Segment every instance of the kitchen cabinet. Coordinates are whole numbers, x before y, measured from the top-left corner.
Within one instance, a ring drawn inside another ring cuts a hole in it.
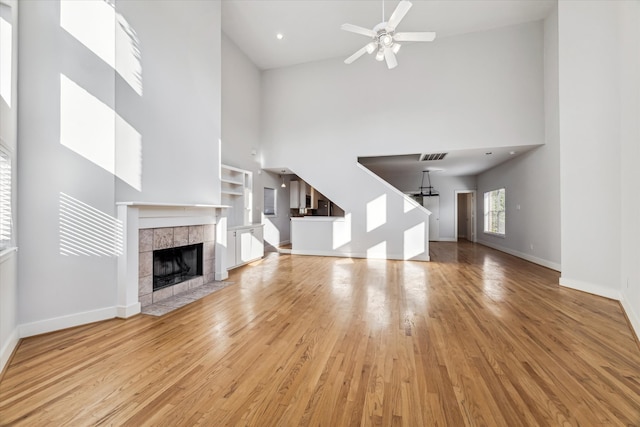
[[[290,208],[295,209],[300,209],[304,208],[311,209],[318,209],[318,198],[317,196],[319,193],[305,181],[300,180],[298,181],[290,181]]]
[[[243,265],[261,258],[264,256],[263,225],[249,225],[229,228],[227,232],[227,269],[231,269]]]
[[[300,189],[299,181],[295,180],[291,180],[290,183],[290,208],[293,209],[298,209],[301,207],[300,204],[300,195],[299,197]]]

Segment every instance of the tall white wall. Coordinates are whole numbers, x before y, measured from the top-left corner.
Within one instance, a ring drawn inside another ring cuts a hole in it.
[[[218,161],[220,130],[220,2],[178,1],[151,2],[135,1],[117,1],[114,7],[103,1],[63,2],[53,1],[21,2],[20,24],[19,135],[19,175],[20,247],[18,267],[19,287],[18,298],[20,333],[24,336],[116,316],[116,259],[118,244],[115,202],[128,200],[179,203],[214,203],[220,200]],[[103,231],[77,216],[80,212],[107,225]],[[70,246],[79,254],[65,256],[64,249]],[[92,8],[78,13],[83,6]],[[89,252],[101,251],[100,257]]]
[[[638,336],[640,336],[640,261],[640,247],[638,243],[640,239],[640,193],[638,186],[640,179],[640,121],[640,1],[629,1],[619,5],[619,33],[621,41],[620,53],[621,117],[621,192],[622,204],[621,208],[622,268],[622,302]]]
[[[264,236],[267,247],[276,247],[281,243],[289,241],[289,187],[281,188],[282,180],[278,174],[262,171],[261,166],[262,152],[260,139],[261,123],[261,72],[251,61],[224,33],[222,39],[222,163],[252,171],[254,192],[253,197],[253,223],[265,223]],[[277,195],[277,215],[263,218],[264,204],[264,187],[275,188]]]
[[[560,230],[560,150],[558,122],[558,21],[557,10],[544,20],[544,96],[545,118],[545,145],[516,157],[478,176],[477,222],[478,242],[559,271],[561,267]],[[506,232],[504,238],[483,233],[483,193],[499,188],[506,188]]]
[[[62,128],[95,118],[71,112],[72,116],[63,115],[62,103],[74,103],[63,99],[63,78],[69,79],[76,94],[90,94],[86,99],[98,100],[93,104],[114,108],[114,70],[60,26],[60,2],[21,2],[19,26],[20,49],[19,53],[20,69],[19,89],[20,99],[18,121],[19,142],[18,183],[20,220],[19,225],[19,321],[26,334],[42,332],[60,327],[60,319],[70,315],[86,321],[95,320],[107,315],[104,311],[115,305],[115,258],[107,256],[65,256],[61,254],[60,240],[62,192],[113,218],[115,212],[115,182],[112,174],[61,143]],[[86,134],[92,138],[86,141],[89,147],[106,142],[90,128]]]
[[[498,146],[538,144],[544,142],[543,71],[543,30],[541,21],[496,30],[403,46],[398,57],[400,65],[392,71],[368,56],[348,66],[338,59],[263,72],[263,131],[264,167],[286,166],[352,215],[353,226],[351,244],[354,251],[365,251],[383,242],[387,245],[387,253],[403,252],[402,238],[405,230],[425,220],[420,214],[402,212],[403,199],[356,167],[357,157]],[[395,212],[387,211],[385,226],[373,234],[366,232],[367,204],[385,196],[387,207]]]
[[[117,24],[128,25],[134,34],[132,44],[126,36],[117,38],[118,61],[135,60],[135,49],[139,49],[142,95],[135,92],[136,83],[127,82],[120,73],[116,74],[116,108],[119,115],[141,135],[141,188],[137,189],[124,177],[117,180],[117,201],[141,201],[187,203],[220,203],[220,190],[218,165],[220,161],[221,115],[221,20],[220,3],[194,0],[150,2],[146,0],[117,0],[116,9],[122,19]],[[129,133],[118,132],[117,155],[131,156]],[[128,50],[133,50],[134,55],[127,55]]]
[[[0,48],[4,50],[9,46],[9,52],[1,52],[9,56],[10,66],[9,65],[10,75],[2,74],[2,82],[9,78],[9,86],[3,86],[0,92],[0,137],[3,141],[3,145],[11,151],[13,168],[12,177],[14,182],[12,194],[13,204],[13,210],[12,215],[14,224],[12,245],[17,245],[16,227],[18,215],[15,203],[17,199],[16,194],[17,163],[16,159],[17,149],[17,93],[18,51],[18,22],[19,6],[17,1],[2,1],[2,18],[10,27],[9,32],[11,36],[10,40],[4,39],[4,32],[0,41]],[[18,341],[18,308],[17,255],[15,251],[11,250],[0,255],[0,373],[2,371]],[[5,61],[5,55],[1,59]],[[3,72],[7,69],[3,67]]]
[[[222,142],[221,153],[222,163],[247,170],[253,172],[254,195],[253,200],[253,222],[259,223],[263,204],[262,193],[257,190],[262,188],[262,178],[260,173],[260,160],[261,156],[260,147],[260,71],[250,60],[224,33],[222,39],[222,135]]]
[[[559,23],[559,95],[561,182],[561,210],[562,271],[561,284],[617,299],[620,297],[621,281],[622,230],[620,226],[622,202],[621,181],[621,93],[627,88],[621,87],[620,39],[618,29],[620,2],[596,1],[582,2],[560,1],[558,5]]]

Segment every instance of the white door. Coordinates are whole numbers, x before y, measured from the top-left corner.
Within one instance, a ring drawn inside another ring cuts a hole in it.
[[[429,241],[439,241],[439,196],[423,196],[423,206],[431,212],[429,219]]]

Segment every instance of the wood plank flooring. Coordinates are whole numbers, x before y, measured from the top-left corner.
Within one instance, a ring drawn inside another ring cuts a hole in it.
[[[144,315],[125,320],[115,319],[22,340],[0,384],[0,424],[32,426],[144,425],[361,426],[640,426],[640,350],[618,302],[559,287],[557,273],[488,248],[468,243],[433,243],[431,263],[295,256],[271,254],[260,262],[233,271],[229,280],[237,283],[160,318]]]

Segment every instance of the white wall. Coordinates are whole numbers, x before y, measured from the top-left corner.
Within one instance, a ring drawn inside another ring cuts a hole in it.
[[[19,7],[17,1],[2,1],[3,11],[2,19],[11,26],[10,31],[11,39],[6,41],[4,34],[0,40],[0,45],[4,55],[9,55],[9,65],[10,75],[2,74],[1,81],[9,77],[9,86],[3,86],[0,92],[0,136],[4,146],[10,150],[12,155],[12,178],[14,182],[12,192],[13,216],[13,245],[17,244],[16,228],[18,215],[15,203],[17,199],[16,194],[17,163],[16,159],[17,149],[17,98],[18,20]],[[0,373],[2,371],[18,341],[18,307],[17,256],[16,252],[12,251],[0,256]],[[2,61],[6,60],[3,55]]]
[[[117,179],[117,201],[140,201],[190,203],[220,203],[219,173],[218,169],[221,132],[221,21],[220,2],[205,2],[196,0],[151,2],[144,0],[120,0],[116,2],[116,9],[135,34],[139,42],[127,47],[128,38],[117,38],[120,55],[117,59],[123,62],[127,60],[126,49],[139,48],[140,56],[142,91],[141,96],[118,72],[116,83],[116,108],[119,115],[141,134],[142,145],[141,168],[141,192],[123,179]],[[118,133],[119,144],[115,147],[125,155],[131,150],[126,132]]]
[[[115,11],[108,2],[21,2],[20,33],[19,179],[20,247],[18,266],[19,284],[19,319],[21,335],[25,336],[116,316],[116,256],[119,250],[114,202],[126,200],[184,203],[214,203],[220,200],[218,161],[220,130],[220,2],[166,2],[126,1],[117,2]],[[90,235],[99,228],[73,219],[71,226],[65,219],[81,211],[108,225],[97,235]],[[65,243],[81,254],[63,255]],[[89,250],[102,252],[101,256],[90,254]]]
[[[265,223],[264,237],[267,250],[289,241],[290,226],[289,221],[289,196],[288,187],[280,188],[282,182],[279,175],[261,170],[261,162],[262,154],[260,138],[261,122],[261,72],[251,61],[224,33],[222,39],[222,163],[252,171],[254,192],[253,199],[253,223]],[[277,215],[263,218],[262,214],[264,209],[263,190],[266,187],[277,189]]]
[[[621,117],[620,94],[626,89],[620,85],[620,41],[618,32],[619,2],[597,1],[582,2],[560,1],[558,5],[559,25],[559,95],[561,183],[561,210],[562,271],[561,284],[617,299],[621,296],[621,248],[622,230],[620,226],[622,201],[621,182]]]
[[[476,190],[476,176],[442,176],[437,173],[431,173],[431,183],[435,190],[439,192],[439,241],[455,241],[455,211],[456,191],[461,190]],[[378,171],[373,167],[369,167],[382,178],[404,193],[418,191],[421,184],[422,176],[400,171],[392,174],[388,174]]]
[[[86,151],[107,152],[101,144],[110,142],[97,133],[105,129],[104,117],[83,116],[81,111],[88,108],[86,104],[79,105],[77,109],[63,113],[62,103],[74,104],[75,100],[62,97],[89,93],[82,101],[92,99],[94,109],[108,110],[114,103],[114,70],[60,26],[60,2],[21,2],[19,26],[20,49],[19,56],[20,66],[18,131],[19,135],[18,184],[20,221],[19,226],[20,246],[18,266],[19,288],[19,323],[30,331],[44,332],[49,328],[41,323],[46,319],[59,319],[72,314],[88,321],[104,317],[104,309],[115,306],[115,258],[107,256],[62,256],[60,247],[62,192],[113,218],[115,212],[114,179],[112,174],[66,146],[62,145],[62,128],[67,127],[81,127],[86,121],[89,126],[83,139]],[[63,93],[63,75],[75,83],[66,85],[74,94]]]
[[[365,251],[383,242],[387,243],[387,253],[403,252],[402,232],[426,219],[420,214],[402,212],[403,198],[373,179],[356,166],[357,157],[495,146],[539,144],[544,141],[543,76],[543,32],[541,21],[518,26],[438,40],[432,44],[420,43],[404,46],[398,57],[400,65],[392,71],[368,56],[348,66],[338,59],[263,72],[263,119],[264,167],[286,166],[352,215],[353,225],[351,247],[352,252]],[[387,197],[387,207],[396,213],[387,212],[387,221],[375,236],[366,231],[366,205],[382,196]]]
[[[261,155],[260,148],[260,119],[261,91],[260,71],[249,59],[227,36],[222,34],[222,144],[221,151],[222,163],[253,172],[254,195],[253,200],[253,223],[260,223],[263,204],[261,167],[260,162]]]
[[[478,176],[477,220],[478,242],[559,271],[561,267],[560,216],[560,149],[558,123],[558,22],[557,10],[544,20],[544,96],[545,118],[545,145],[523,154]],[[483,193],[499,188],[506,188],[506,234],[504,238],[483,233]]]
[[[276,216],[265,216],[261,219],[264,224],[264,234],[265,250],[270,251],[274,251],[279,245],[289,243],[290,239],[290,187],[289,180],[290,176],[284,176],[284,180],[286,184],[285,188],[281,188],[282,180],[281,175],[263,171],[260,176],[262,186],[255,190],[260,194],[258,195],[262,200],[264,187],[273,188],[276,192]],[[261,204],[260,208],[262,213],[263,209]]]
[[[622,203],[621,210],[622,248],[622,272],[621,276],[622,302],[627,314],[635,329],[637,336],[640,336],[640,261],[640,247],[638,243],[640,239],[640,192],[637,187],[640,181],[640,123],[640,2],[627,1],[619,6],[619,33],[621,41],[620,55],[621,113],[621,193]]]

